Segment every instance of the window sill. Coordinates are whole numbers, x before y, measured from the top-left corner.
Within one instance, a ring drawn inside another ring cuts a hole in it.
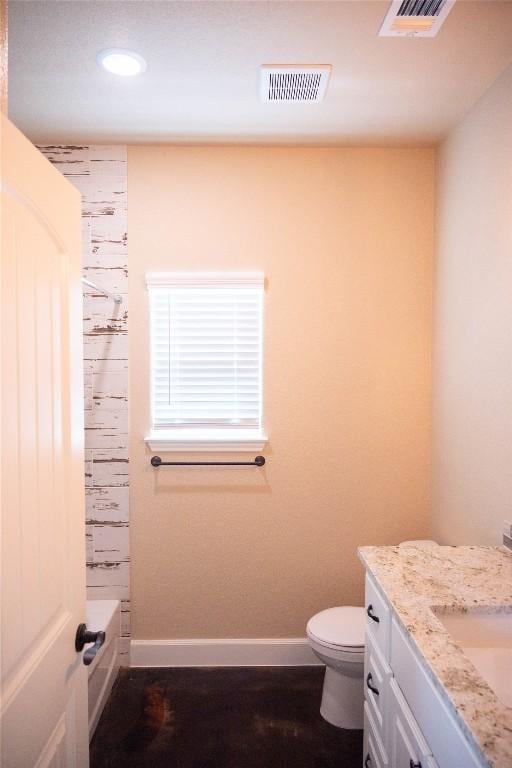
[[[268,440],[267,436],[262,430],[230,430],[226,429],[214,430],[203,430],[179,428],[173,430],[153,431],[144,441],[151,451],[158,450],[168,452],[176,451],[185,452],[226,452],[230,451],[235,452],[245,451],[250,452],[263,450]]]

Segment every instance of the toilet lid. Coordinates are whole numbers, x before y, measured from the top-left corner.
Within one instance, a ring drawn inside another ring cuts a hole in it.
[[[307,626],[308,633],[320,642],[334,647],[359,648],[364,648],[365,620],[364,608],[360,607],[344,606],[327,609],[317,614],[310,619]]]

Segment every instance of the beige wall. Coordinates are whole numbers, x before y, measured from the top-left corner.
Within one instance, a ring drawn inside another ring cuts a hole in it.
[[[426,535],[430,485],[430,390],[431,268],[433,249],[433,152],[429,150],[131,147],[129,153],[131,444],[131,534],[133,633],[135,638],[299,636],[311,614],[327,606],[363,601],[363,574],[355,550],[362,543],[389,543]],[[270,438],[265,471],[250,469],[152,469],[142,440],[149,428],[147,295],[143,284],[146,270],[263,270],[267,278],[265,353],[265,424]]]
[[[512,65],[503,74],[442,145],[439,153],[437,201],[437,253],[435,273],[433,394],[433,535],[444,543],[496,543],[501,540],[502,520],[512,517]]]

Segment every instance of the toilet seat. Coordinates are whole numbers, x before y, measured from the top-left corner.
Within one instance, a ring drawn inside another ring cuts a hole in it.
[[[360,656],[364,651],[365,616],[363,607],[343,606],[324,610],[312,617],[307,624],[307,634],[313,641],[326,648]]]

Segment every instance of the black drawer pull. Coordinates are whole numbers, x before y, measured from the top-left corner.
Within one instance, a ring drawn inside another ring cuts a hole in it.
[[[371,690],[375,695],[379,695],[379,691],[376,687],[372,685],[372,674],[368,673],[366,680],[366,684],[369,690]]]
[[[410,768],[422,768],[421,763],[420,761],[416,762],[411,758],[409,764]]]
[[[366,611],[369,618],[378,623],[380,622],[380,618],[373,613],[373,605],[369,604]]]
[[[371,768],[371,765],[372,763],[370,754],[368,753],[366,756],[364,763],[364,768]]]

